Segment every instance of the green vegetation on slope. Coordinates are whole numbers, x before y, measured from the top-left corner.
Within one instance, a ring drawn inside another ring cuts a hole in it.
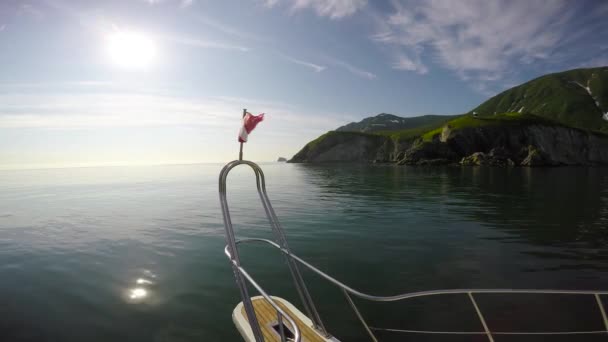
[[[362,136],[374,136],[378,134],[376,134],[359,132],[354,132],[344,131],[340,132],[336,131],[328,131],[328,132],[309,142],[305,147],[306,148],[314,148],[316,147],[322,142],[326,139],[333,136],[340,136],[338,135],[347,136],[357,135]]]
[[[328,138],[341,135],[344,136],[355,135],[372,137],[373,136],[381,136],[388,137],[396,141],[413,140],[419,137],[428,131],[443,127],[447,123],[454,118],[460,117],[461,115],[444,116],[432,115],[426,115],[418,117],[406,118],[404,119],[415,128],[392,130],[386,130],[370,132],[349,131],[341,130],[330,131],[309,142],[304,148],[315,148],[322,142]],[[343,126],[338,129],[340,129],[347,126]]]
[[[466,128],[470,128],[495,125],[529,125],[533,124],[556,125],[557,123],[551,120],[527,113],[511,112],[488,116],[480,116],[476,117],[472,115],[464,115],[448,122],[441,127],[428,131],[422,135],[423,140],[428,141],[432,140],[434,136],[441,133],[444,126],[449,125],[451,130],[458,130]]]
[[[559,125],[559,122],[528,113],[510,112],[487,116],[480,116],[476,117],[470,114],[451,116],[432,125],[403,130],[387,131],[380,131],[371,133],[342,131],[330,131],[320,136],[306,145],[307,149],[315,148],[329,137],[355,135],[372,137],[377,136],[385,136],[390,138],[395,141],[411,141],[420,138],[424,141],[431,141],[436,135],[441,134],[444,127],[449,125],[450,129],[454,131],[466,128],[470,128],[495,125],[529,125],[533,124],[554,125]]]
[[[374,132],[377,134],[387,136],[395,140],[412,140],[419,137],[427,132],[435,129],[439,129],[455,118],[461,117],[461,115],[455,115],[451,116],[443,116],[439,119],[435,118],[430,122],[427,121],[425,125],[421,125],[413,128],[399,130],[387,131],[382,131]]]
[[[358,122],[352,122],[336,129],[336,131],[345,132],[355,132],[378,133],[386,136],[385,132],[389,132],[402,131],[420,128],[436,126],[438,124],[443,123],[455,117],[454,116],[434,115],[425,115],[413,117],[401,117],[390,114],[383,113],[375,116],[366,118]]]
[[[502,113],[515,112],[524,112],[554,120],[566,125],[592,131],[608,133],[608,122],[604,117],[608,112],[608,67],[588,69],[577,69],[543,76],[505,91],[493,97],[470,112],[486,117]]]
[[[401,148],[411,143],[432,141],[447,125],[451,131],[495,125],[524,125],[565,126],[598,133],[608,134],[608,67],[589,69],[579,69],[543,76],[508,90],[491,98],[467,114],[452,116],[428,115],[410,118],[404,118],[388,114],[382,114],[340,127],[335,131],[330,131],[307,144],[298,154],[304,155],[311,151],[321,151],[332,148],[338,144],[350,147],[350,139],[363,136],[373,145],[386,149],[390,146]]]

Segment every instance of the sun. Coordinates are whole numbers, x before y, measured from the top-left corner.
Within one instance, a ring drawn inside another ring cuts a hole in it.
[[[143,69],[152,65],[155,59],[157,50],[155,43],[152,38],[142,33],[127,31],[117,31],[111,33],[106,36],[106,47],[107,53],[113,63],[118,66],[128,69]]]

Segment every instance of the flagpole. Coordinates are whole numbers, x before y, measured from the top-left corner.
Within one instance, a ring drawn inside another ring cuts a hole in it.
[[[240,143],[239,160],[243,160],[243,142],[240,142]],[[247,110],[245,109],[243,109],[243,112],[242,117],[244,118],[246,114]]]

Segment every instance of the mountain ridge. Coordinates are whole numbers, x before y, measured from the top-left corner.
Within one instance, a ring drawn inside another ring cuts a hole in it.
[[[557,121],[573,127],[594,131],[608,133],[608,67],[601,67],[597,68],[576,69],[544,75],[504,91],[492,97],[472,110],[468,114],[475,114],[479,116],[491,116],[497,113],[514,112],[525,112]]]
[[[455,116],[452,115],[439,115],[429,114],[411,117],[403,117],[392,114],[385,113],[381,113],[375,116],[365,118],[358,122],[352,122],[338,128],[334,131],[367,132],[374,132],[391,131],[417,128],[432,125],[440,122],[444,122]]]
[[[321,136],[307,144],[289,162],[389,162],[401,164],[447,164],[508,166],[513,165],[529,166],[584,165],[608,164],[608,66],[590,69],[576,69],[542,76],[507,90],[489,99],[465,114],[446,116],[429,115],[406,118],[384,113],[342,126]]]

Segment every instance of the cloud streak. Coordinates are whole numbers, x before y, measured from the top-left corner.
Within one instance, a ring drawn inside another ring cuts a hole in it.
[[[356,76],[370,80],[376,79],[377,75],[369,71],[360,68],[353,65],[348,62],[331,57],[326,57],[329,63],[335,66],[343,69],[351,73]]]
[[[268,45],[269,41],[268,37],[264,37],[240,30],[199,14],[193,16],[200,23],[228,35],[238,38],[256,42],[262,45]],[[377,78],[377,77],[374,73],[358,68],[347,62],[333,58],[326,58],[329,64],[342,68],[359,77],[371,80]],[[285,54],[279,50],[271,47],[269,50],[274,51],[275,54],[288,61],[294,64],[305,67],[317,73],[321,72],[327,69],[327,65],[322,65],[290,56]],[[271,7],[277,4],[279,1],[267,1],[266,5]],[[250,50],[242,46],[240,50],[245,52]],[[226,48],[234,47],[227,44]]]
[[[142,0],[145,2],[151,5],[157,5],[162,3],[166,3],[173,2],[177,3],[180,8],[186,8],[194,4],[194,0]]]
[[[236,51],[246,52],[251,51],[249,47],[239,45],[235,45],[221,41],[200,39],[201,38],[193,38],[185,36],[173,35],[169,35],[165,34],[160,36],[161,39],[165,39],[183,45],[201,48],[210,49],[237,50]]]
[[[215,30],[235,38],[243,39],[248,41],[263,42],[268,42],[268,38],[258,35],[251,33],[251,32],[238,29],[220,22],[207,16],[203,15],[199,13],[192,13],[191,16],[196,22],[204,25]]]
[[[94,82],[94,88],[87,87],[90,82],[70,82],[71,89],[58,94],[50,94],[44,89],[26,84],[8,85],[0,85],[3,92],[0,96],[0,129],[19,128],[70,129],[114,127],[183,126],[221,129],[238,127],[238,114],[244,106],[248,108],[259,108],[269,114],[275,124],[290,126],[294,129],[304,125],[317,132],[329,129],[340,124],[340,119],[322,113],[303,116],[297,114],[298,109],[287,104],[260,100],[226,97],[189,98],[153,93],[135,93],[124,92],[112,86]],[[314,110],[307,110],[306,113],[314,113]]]
[[[259,127],[246,152],[249,160],[274,160],[279,156],[290,156],[321,132],[335,128],[346,120],[344,114],[323,112],[313,108],[303,108],[283,103],[256,99],[211,96],[203,97],[189,97],[176,95],[148,87],[137,87],[141,92],[134,92],[114,86],[78,86],[90,82],[74,82],[72,89],[43,88],[21,84],[14,87],[4,83],[0,98],[0,168],[13,168],[66,165],[97,165],[102,164],[188,162],[201,161],[224,161],[235,154],[238,148],[237,135],[242,109],[247,108],[253,112],[266,112],[267,119]],[[15,136],[28,137],[22,141],[11,139]],[[49,145],[53,146],[53,153],[46,149]]]
[[[314,63],[305,61],[298,59],[282,54],[280,54],[281,56],[282,57],[288,61],[298,65],[300,65],[310,69],[311,70],[318,73],[326,69],[326,66],[319,65]]]
[[[339,19],[351,16],[366,6],[368,0],[265,0],[263,2],[266,7],[274,7],[283,4],[287,5],[292,13],[297,11],[309,9],[314,11],[319,16],[324,17],[328,17],[331,19]]]

